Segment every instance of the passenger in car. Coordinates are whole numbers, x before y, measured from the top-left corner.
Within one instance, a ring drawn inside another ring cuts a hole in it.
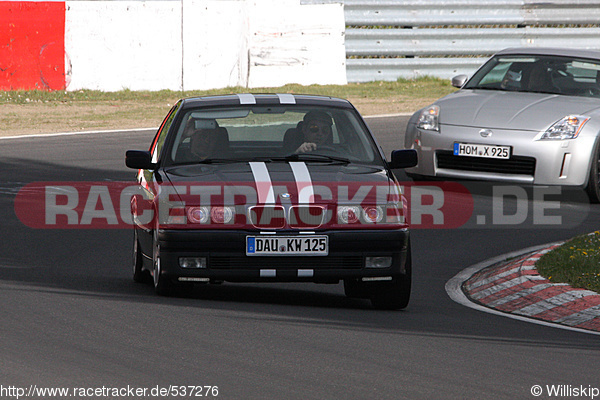
[[[191,145],[190,147],[192,155],[195,159],[202,160],[206,159],[212,155],[213,155],[217,144],[217,137],[218,133],[217,129],[201,129],[194,132],[191,137]]]
[[[284,142],[283,146],[285,151],[297,153],[305,153],[317,150],[319,146],[328,145],[332,144],[332,127],[333,123],[332,119],[327,113],[320,111],[310,111],[304,117],[302,122],[298,124],[297,128],[291,129],[287,131],[284,137]]]
[[[189,137],[189,152],[183,154],[182,158],[184,162],[197,161],[202,161],[211,158],[223,158],[228,153],[229,147],[229,137],[226,129],[221,127],[214,121],[205,127],[192,129],[188,129],[190,125],[193,126],[196,121],[187,124],[184,133],[184,137]]]

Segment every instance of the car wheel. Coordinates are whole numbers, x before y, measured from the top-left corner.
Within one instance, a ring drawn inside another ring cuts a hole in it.
[[[405,269],[407,273],[400,275],[394,276],[392,281],[382,282],[378,282],[372,287],[371,296],[371,302],[373,306],[378,309],[393,310],[403,309],[407,307],[409,302],[411,289],[412,273],[411,248],[409,241]]]
[[[158,231],[154,230],[153,239],[153,279],[155,290],[158,295],[165,296],[170,296],[174,294],[175,289],[174,285],[170,279],[162,274],[161,267],[160,250],[160,246],[158,243],[157,232]]]
[[[137,231],[134,227],[133,242],[133,280],[138,283],[148,283],[150,280],[150,276],[148,271],[143,270],[143,256],[141,252],[137,235]]]
[[[600,160],[599,162],[600,154],[600,143],[596,145],[596,148],[593,154],[589,175],[588,184],[586,188],[589,197],[590,203],[600,203]]]

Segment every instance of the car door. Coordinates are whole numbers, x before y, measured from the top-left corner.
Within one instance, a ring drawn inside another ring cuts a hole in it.
[[[138,171],[137,180],[142,189],[143,196],[136,196],[132,202],[132,213],[134,217],[136,225],[140,228],[138,232],[139,243],[144,254],[148,255],[152,254],[152,235],[155,228],[158,216],[157,209],[157,204],[160,185],[163,181],[161,169],[161,153],[166,142],[169,131],[180,106],[182,102],[178,102],[169,112],[165,118],[153,140],[150,150],[152,158],[152,162],[156,165],[155,169],[141,169]],[[143,211],[151,210],[153,218],[142,218]]]

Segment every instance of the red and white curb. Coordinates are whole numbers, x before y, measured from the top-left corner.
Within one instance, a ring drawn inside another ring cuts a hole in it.
[[[537,260],[544,254],[559,246],[561,242],[526,249],[494,258],[465,269],[446,284],[446,291],[453,300],[466,306],[479,310],[539,324],[593,334],[600,334],[600,294],[589,290],[574,288],[566,284],[556,284],[539,275],[535,267]]]

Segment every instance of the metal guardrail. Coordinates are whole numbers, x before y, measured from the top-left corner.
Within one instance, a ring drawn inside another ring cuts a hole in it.
[[[527,25],[542,24],[546,25],[559,24],[598,24],[600,20],[600,3],[595,0],[561,0],[548,1],[536,0],[483,0],[479,1],[467,0],[370,0],[343,0],[345,8],[346,24],[350,26],[364,26],[385,25],[389,26],[462,25]]]
[[[433,76],[448,79],[460,74],[469,73],[480,67],[488,58],[393,58],[375,59],[371,58],[349,59],[346,60],[346,70],[348,82],[390,81],[394,81],[400,78],[417,78],[423,76]]]
[[[333,0],[302,0],[302,3],[320,3],[343,2],[346,21],[347,78],[349,82],[360,82],[376,80],[392,80],[429,75],[448,79],[459,73],[472,74],[491,54],[508,47],[574,47],[600,50],[600,0]]]
[[[600,48],[600,28],[540,28],[527,27],[523,28],[453,29],[346,29],[346,56],[443,56],[461,56],[491,54],[508,47],[527,46],[550,47],[569,47],[576,43],[578,47],[595,48]]]

